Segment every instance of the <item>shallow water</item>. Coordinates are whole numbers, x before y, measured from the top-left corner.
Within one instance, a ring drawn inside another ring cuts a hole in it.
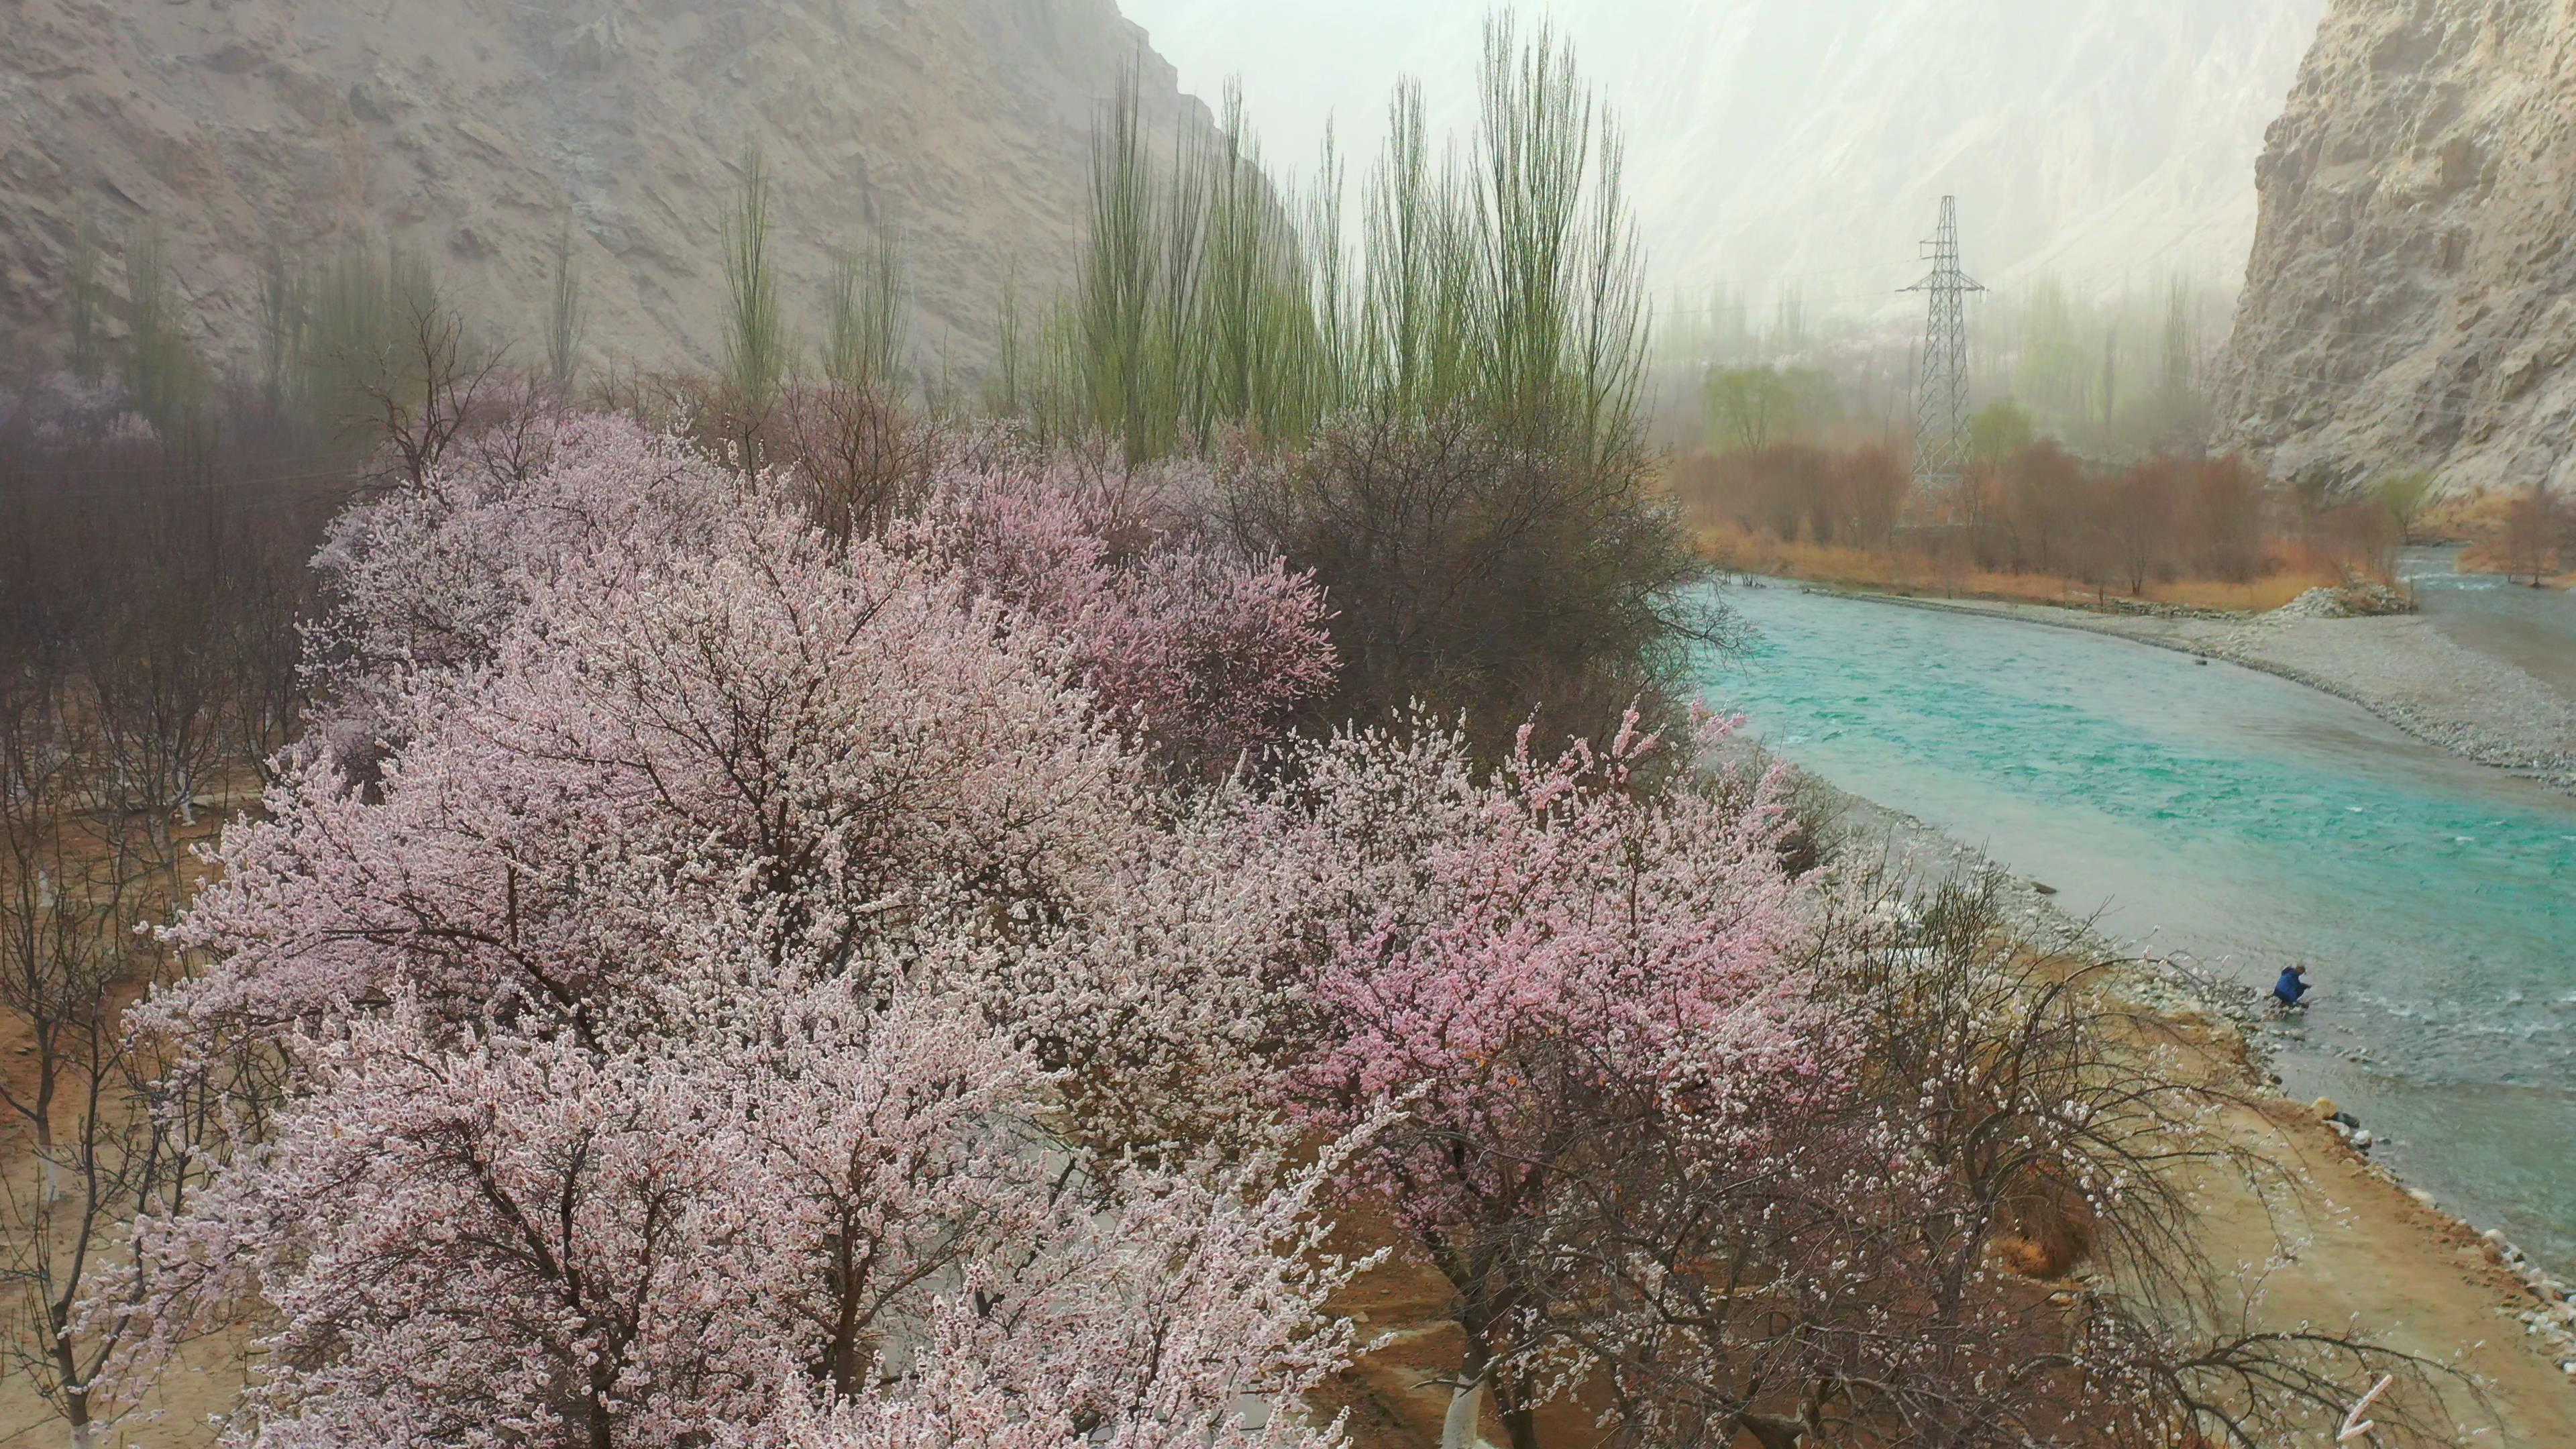
[[[2102,636],[1830,597],[1777,586],[1727,591],[1759,639],[1743,657],[1708,663],[1703,686],[1712,704],[1743,712],[1766,743],[1851,791],[1922,818],[2061,890],[2058,903],[2080,915],[2099,911],[2104,929],[2267,987],[2285,961],[2305,962],[2321,995],[2276,1063],[2292,1095],[2333,1095],[2383,1141],[2378,1154],[2472,1221],[2501,1226],[2527,1250],[2561,1270],[2576,1268],[2576,800],[2415,741],[2355,706],[2269,675]]]
[[[2440,630],[2465,646],[2517,665],[2570,698],[2576,698],[2576,592],[2524,587],[2494,575],[2458,573],[2456,548],[2407,549],[2400,556],[2399,574],[2415,591],[2421,612]]]

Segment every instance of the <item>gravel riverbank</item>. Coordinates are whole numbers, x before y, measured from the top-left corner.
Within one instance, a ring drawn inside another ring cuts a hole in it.
[[[1982,615],[2107,635],[2218,659],[2281,676],[2358,704],[2410,734],[2485,764],[2528,775],[2576,795],[2576,701],[2511,663],[2467,648],[2420,615],[2320,619],[2283,611],[2252,617],[2217,618],[2116,615],[2045,605],[1974,600],[1934,600],[1846,590],[1828,591],[1892,605]]]

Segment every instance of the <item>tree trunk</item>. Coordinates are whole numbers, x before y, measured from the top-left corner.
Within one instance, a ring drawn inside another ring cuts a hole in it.
[[[590,1370],[589,1418],[587,1438],[590,1449],[615,1449],[614,1422],[611,1408],[616,1374],[605,1352],[595,1357]]]
[[[92,1449],[98,1442],[98,1426],[89,1414],[86,1390],[74,1389],[66,1391],[64,1407],[66,1417],[70,1424],[72,1449]]]
[[[1453,1396],[1444,1420],[1440,1449],[1472,1449],[1480,1442],[1479,1431],[1490,1371],[1486,1355],[1470,1333]]]
[[[1775,1415],[1748,1413],[1743,1416],[1743,1426],[1764,1449],[1800,1449],[1809,1427],[1799,1419]]]

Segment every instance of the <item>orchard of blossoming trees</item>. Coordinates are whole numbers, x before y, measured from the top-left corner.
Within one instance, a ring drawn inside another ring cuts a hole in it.
[[[216,1428],[236,1445],[722,1446],[726,1449],[1341,1445],[1354,1427],[1317,1407],[1371,1334],[1336,1297],[1387,1253],[1445,1275],[1465,1344],[1446,1437],[1538,1446],[1550,1404],[1621,1445],[2158,1445],[2329,1422],[2393,1356],[2337,1333],[2229,1328],[2189,1238],[2177,1169],[2236,1165],[2201,1125],[2208,1101],[2113,1052],[2076,986],[2018,957],[1971,895],[1908,906],[1833,868],[1801,869],[1780,779],[1690,766],[1703,745],[1636,715],[1597,743],[1522,736],[1496,761],[1446,715],[1335,718],[1337,599],[1225,523],[1227,480],[1197,465],[1114,466],[997,432],[908,443],[918,474],[864,510],[837,505],[792,463],[754,468],[617,414],[568,415],[521,400],[341,514],[316,560],[324,604],[307,632],[313,723],[273,758],[264,802],[228,826],[164,945],[185,968],[125,1016],[143,1184],[60,1298],[57,1385],[84,1435],[138,1405],[208,1337],[250,1346],[245,1383]]]

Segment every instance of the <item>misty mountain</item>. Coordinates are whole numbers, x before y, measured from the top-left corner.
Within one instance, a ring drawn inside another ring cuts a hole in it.
[[[1727,283],[1760,297],[1781,281],[1844,311],[1873,305],[1909,281],[1943,193],[1961,196],[1969,268],[1991,284],[2050,269],[2075,284],[2108,287],[2178,269],[2231,285],[2241,277],[2256,218],[2252,167],[2324,7],[2320,0],[1564,0],[1539,9],[1576,43],[1585,71],[1606,90],[1631,137],[1630,175],[1660,289]],[[1302,162],[1328,109],[1345,135],[1373,144],[1390,79],[1408,69],[1424,79],[1434,112],[1461,134],[1472,115],[1479,9],[1331,0],[1289,19],[1222,0],[1130,0],[1129,7],[1203,95],[1228,71],[1241,71],[1254,117],[1289,156]],[[1321,93],[1296,83],[1329,50],[1343,79]]]
[[[661,366],[712,359],[723,290],[719,241],[747,145],[765,144],[789,319],[810,343],[836,249],[862,250],[881,229],[898,234],[912,263],[916,357],[923,370],[978,364],[991,350],[1004,279],[1017,267],[1025,294],[1043,300],[1069,265],[1086,187],[1092,117],[1132,64],[1158,133],[1209,123],[1111,0],[467,0],[358,7],[341,0],[16,0],[0,35],[0,331],[50,349],[60,335],[65,257],[80,216],[98,225],[113,291],[117,256],[144,227],[156,229],[218,352],[240,357],[251,346],[263,262],[272,248],[311,265],[350,245],[398,244],[432,262],[468,313],[523,359],[536,352],[554,240],[568,215],[589,300],[591,356]]]

